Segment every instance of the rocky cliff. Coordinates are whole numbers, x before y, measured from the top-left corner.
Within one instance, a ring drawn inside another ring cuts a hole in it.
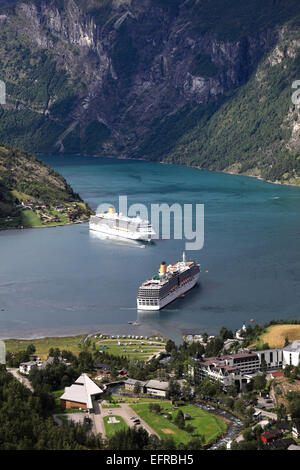
[[[205,136],[206,125],[237,93],[250,82],[265,57],[274,55],[283,35],[283,28],[294,19],[300,7],[292,0],[266,0],[263,6],[257,0],[253,0],[241,7],[237,1],[163,0],[30,0],[14,2],[11,6],[3,6],[0,16],[0,78],[7,83],[7,105],[0,110],[0,139],[6,143],[23,146],[27,150],[142,157],[194,164],[203,167],[215,167],[209,159],[201,160],[201,144],[195,149],[190,146]],[[237,161],[227,162],[222,151],[215,169],[225,169]],[[292,132],[296,132],[292,110],[286,115]],[[181,152],[187,135],[190,152]],[[283,56],[281,70],[286,65]],[[179,158],[178,152],[185,156]]]

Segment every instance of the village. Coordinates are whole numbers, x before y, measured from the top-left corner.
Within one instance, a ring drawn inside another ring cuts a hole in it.
[[[21,204],[15,206],[18,208],[21,208],[24,213],[23,215],[25,219],[33,219],[35,215],[39,221],[41,225],[74,223],[76,221],[87,220],[86,214],[83,214],[82,208],[79,203],[65,203],[60,205],[52,206],[41,201],[37,200],[26,200],[21,202]],[[31,213],[27,211],[31,211]]]
[[[228,450],[250,445],[265,449],[300,450],[300,432],[298,406],[300,387],[299,365],[300,341],[296,340],[280,348],[271,348],[257,351],[243,348],[234,353],[227,350],[225,339],[221,353],[215,356],[203,354],[202,348],[217,341],[219,336],[191,335],[184,347],[186,360],[182,362],[183,349],[172,342],[161,337],[152,337],[133,335],[98,335],[87,335],[80,344],[79,360],[84,361],[84,367],[78,368],[82,372],[63,388],[55,387],[52,393],[56,403],[53,415],[55,422],[60,425],[68,423],[89,423],[94,434],[109,438],[119,431],[133,428],[146,430],[149,435],[161,440],[172,438],[176,444],[188,443],[191,438],[198,439],[202,448],[221,446]],[[65,376],[74,366],[74,356],[51,347],[48,357],[43,359],[36,353],[31,354],[30,361],[20,363],[18,368],[7,368],[18,380],[32,390],[42,376],[47,380],[52,368]],[[241,344],[245,330],[244,325],[231,339]]]

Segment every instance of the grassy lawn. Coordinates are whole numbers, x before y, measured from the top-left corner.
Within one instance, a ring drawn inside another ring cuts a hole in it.
[[[264,343],[268,343],[271,348],[282,348],[285,343],[285,338],[288,337],[290,343],[295,340],[300,340],[300,325],[295,325],[288,324],[284,325],[273,325],[269,327],[266,332],[260,338],[257,344],[258,346],[262,346]]]
[[[95,343],[96,350],[103,350],[108,353],[117,356],[124,356],[130,359],[135,359],[146,360],[153,355],[165,350],[165,343],[162,341],[149,340],[141,339],[130,339],[126,338],[114,339],[111,338],[105,339],[96,338],[92,337],[90,342]],[[118,344],[120,341],[120,345]]]
[[[162,341],[135,339],[124,339],[120,340],[110,338],[103,340],[93,336],[89,338],[90,342],[90,346],[89,350],[91,351],[94,343],[97,350],[103,350],[115,356],[126,356],[131,359],[147,360],[152,354],[157,353],[165,349],[165,343]],[[73,354],[78,355],[80,351],[80,347],[87,335],[83,333],[83,335],[64,337],[53,337],[29,340],[19,340],[13,339],[5,340],[6,348],[7,352],[17,352],[26,349],[30,343],[36,347],[36,354],[43,360],[47,359],[49,348],[58,348],[61,350],[70,350]],[[123,345],[127,342],[128,346]],[[129,346],[129,342],[133,343]],[[126,348],[126,352],[122,351]],[[118,345],[119,340],[121,344]]]
[[[155,401],[160,404],[160,405],[163,410],[162,414],[158,415],[150,411],[148,404],[140,404],[131,406],[134,412],[140,416],[145,421],[155,430],[162,439],[173,437],[176,444],[189,442],[194,437],[204,436],[206,444],[207,443],[215,439],[224,432],[226,431],[227,426],[224,420],[210,413],[208,413],[192,405],[186,405],[176,408],[168,402],[161,402]],[[194,427],[194,431],[190,433],[180,429],[173,423],[173,421],[179,409],[184,413],[190,414],[191,420],[186,421],[186,425],[190,424]],[[172,421],[163,415],[170,412],[172,416]]]
[[[31,210],[23,210],[21,214],[21,216],[22,224],[26,227],[43,227],[42,221],[40,219],[36,214],[36,213]]]
[[[118,402],[119,399],[123,399],[121,403],[133,404],[148,403],[159,403],[161,402],[157,400],[159,399],[144,397],[146,398],[140,397],[142,398],[134,397],[130,397],[124,396],[120,397],[115,395],[112,395],[112,397],[114,401],[114,403]]]
[[[77,336],[65,337],[47,338],[28,340],[17,340],[13,339],[5,340],[5,343],[7,352],[17,352],[22,350],[26,350],[29,344],[33,344],[36,348],[36,353],[42,360],[46,360],[48,357],[48,353],[50,348],[58,348],[61,350],[69,350],[74,354],[78,355],[80,351],[80,346],[87,335],[79,335]]]
[[[116,432],[122,430],[126,430],[128,427],[124,420],[119,416],[107,416],[103,418],[104,423],[107,436],[111,436],[112,435]],[[108,423],[109,419],[113,417],[116,418],[117,421],[120,421],[117,423]]]

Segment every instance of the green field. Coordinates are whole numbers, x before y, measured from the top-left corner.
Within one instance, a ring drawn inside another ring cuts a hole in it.
[[[165,341],[157,341],[153,339],[149,340],[141,339],[131,339],[125,338],[115,339],[109,338],[107,339],[91,338],[91,342],[94,343],[97,350],[103,350],[109,354],[113,354],[111,355],[126,357],[130,359],[136,359],[145,360],[149,359],[152,355],[156,355],[160,352],[165,350]],[[118,344],[120,341],[120,345]]]
[[[80,351],[80,346],[83,342],[87,335],[78,335],[79,336],[45,338],[29,340],[19,340],[13,339],[5,340],[6,350],[8,352],[18,352],[26,349],[29,344],[33,344],[36,348],[36,354],[43,360],[48,359],[48,353],[50,348],[58,348],[61,350],[68,350],[77,355]]]
[[[99,336],[95,335],[88,339],[90,352],[94,346],[96,350],[103,350],[109,354],[117,356],[127,357],[130,359],[148,360],[153,354],[156,354],[165,349],[165,345],[164,341],[149,340],[141,339],[113,339],[109,337],[105,337],[108,339],[99,339]],[[7,352],[17,352],[26,349],[30,343],[36,347],[36,354],[43,360],[47,359],[49,348],[58,348],[61,350],[68,350],[77,356],[81,350],[83,343],[87,336],[86,333],[82,335],[65,337],[53,337],[29,340],[19,340],[13,339],[5,340],[6,348]],[[122,345],[117,345],[119,340]],[[127,346],[123,345],[127,342]],[[123,352],[125,348],[127,352]]]
[[[106,434],[108,437],[113,435],[115,432],[123,430],[126,430],[128,427],[124,420],[119,416],[107,416],[103,418]],[[108,420],[111,418],[117,418],[115,419],[120,422],[117,423],[108,423]]]
[[[135,413],[141,417],[153,430],[155,430],[162,439],[166,439],[172,437],[177,444],[181,443],[185,444],[195,437],[199,437],[204,436],[206,444],[207,443],[214,440],[226,431],[227,426],[224,420],[210,413],[204,411],[192,405],[186,405],[176,408],[168,402],[161,402],[155,401],[160,404],[160,405],[163,410],[161,414],[157,415],[149,410],[149,406],[145,404],[132,405],[131,407]],[[188,413],[191,417],[191,420],[186,421],[186,425],[190,424],[194,427],[194,431],[191,433],[180,429],[175,425],[173,421],[179,409],[184,413]],[[172,420],[169,420],[165,415],[170,412],[172,416]]]

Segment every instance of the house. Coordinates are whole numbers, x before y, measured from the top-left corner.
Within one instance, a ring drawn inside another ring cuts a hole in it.
[[[265,448],[267,449],[276,450],[287,450],[290,446],[294,445],[292,446],[296,445],[296,442],[291,438],[287,438],[285,439],[281,439],[275,440],[266,444]]]
[[[293,423],[292,430],[292,436],[296,438],[297,439],[299,439],[300,437],[300,423]]]
[[[141,381],[129,378],[124,382],[125,386],[125,390],[127,390],[133,392],[134,392],[135,387],[138,385],[140,388],[140,393],[146,393],[146,382]]]
[[[170,383],[156,380],[149,380],[146,384],[147,394],[160,397],[166,397],[169,386],[169,384]]]
[[[99,398],[103,392],[86,374],[82,374],[75,382],[71,387],[66,387],[64,394],[60,397],[61,409],[82,409],[90,411],[94,410],[93,409],[93,401]]]
[[[94,363],[94,368],[97,372],[97,374],[109,375],[111,371],[111,366],[109,364],[103,363]]]
[[[34,361],[28,361],[30,362],[21,363],[19,367],[19,372],[26,375],[29,375],[30,371],[34,368],[38,367],[38,363]]]
[[[269,430],[271,431],[266,431],[262,434],[260,436],[260,440],[265,444],[272,442],[281,437],[282,437],[282,432],[278,430]]]

